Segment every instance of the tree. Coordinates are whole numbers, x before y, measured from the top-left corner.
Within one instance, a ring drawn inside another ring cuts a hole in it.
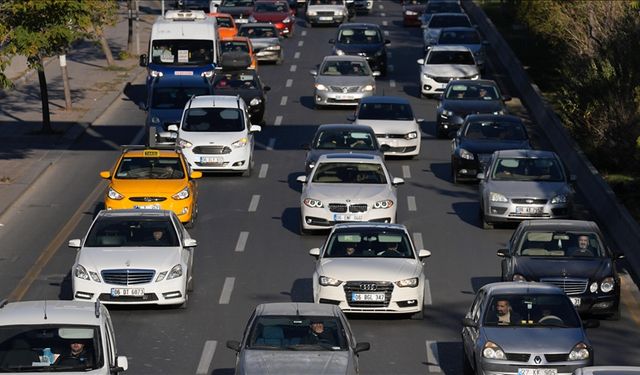
[[[48,57],[64,54],[74,41],[87,36],[94,36],[96,30],[101,29],[108,18],[101,16],[109,9],[115,7],[115,3],[110,1],[75,0],[5,0],[0,3],[0,68],[0,82],[5,88],[12,85],[3,73],[13,57],[17,55],[26,56],[29,68],[37,70],[40,87],[42,106],[42,132],[47,133],[53,132],[51,125],[46,77],[43,64],[43,60]]]

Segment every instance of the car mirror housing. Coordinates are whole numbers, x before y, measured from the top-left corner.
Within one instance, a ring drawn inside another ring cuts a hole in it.
[[[335,44],[335,39],[330,39],[328,43],[331,44]]]
[[[372,74],[373,77],[377,77],[381,76],[381,72],[379,71],[373,71]]]
[[[318,74],[318,71],[316,70],[310,70],[310,75],[315,76],[319,75]]]
[[[360,342],[358,343],[357,343],[355,348],[354,349],[354,353],[359,353],[363,351],[367,351],[370,350],[370,343],[366,342]]]
[[[503,95],[503,97],[502,97],[504,102],[506,102],[511,101],[512,97],[509,95]]]
[[[197,240],[190,238],[188,238],[184,240],[184,247],[188,247],[186,248],[192,247],[196,247],[197,245]]]
[[[202,178],[203,175],[201,171],[192,171],[190,174],[190,178],[193,179],[197,179]]]
[[[111,178],[111,174],[110,171],[101,171],[99,175],[100,175],[101,178],[105,179],[109,179]]]
[[[266,92],[270,91],[271,89],[271,87],[269,86],[263,86],[263,91]]]
[[[569,181],[572,182],[576,182],[577,180],[577,176],[572,174],[572,175],[569,176]]]
[[[422,58],[417,60],[417,64],[422,65],[424,65],[425,59]]]
[[[391,44],[391,40],[387,39],[385,39],[385,44],[388,44],[386,45]]]
[[[497,256],[500,257],[508,257],[510,256],[509,251],[508,249],[499,249],[496,253]]]
[[[169,139],[174,139],[174,141],[177,137],[177,133],[172,131],[168,131],[170,132],[162,132],[158,133],[158,135],[160,138]]]
[[[320,256],[320,248],[313,248],[309,250],[309,255],[316,257],[316,258]]]
[[[249,129],[250,132],[260,132],[261,130],[261,126],[259,125],[251,125]]]
[[[396,186],[404,184],[404,179],[398,177],[394,177],[392,180],[392,185]]]
[[[301,175],[296,178],[296,182],[297,181],[304,184],[305,183],[307,182],[307,176],[305,175]]]
[[[68,247],[76,249],[79,249],[81,246],[81,239],[73,239],[68,241]]]
[[[116,359],[116,368],[110,369],[115,373],[124,372],[128,370],[128,360],[126,356],[118,356]]]
[[[148,64],[148,59],[146,54],[141,54],[139,58],[139,65],[143,67],[146,67]]]
[[[139,109],[140,109],[144,111],[147,111],[147,106],[145,102],[140,102],[138,103]]]
[[[420,249],[418,253],[418,257],[421,259],[423,259],[431,256],[431,252],[430,251],[425,249]]]
[[[477,328],[478,326],[478,325],[473,319],[466,317],[462,319],[462,324],[464,327],[468,327]]]
[[[478,173],[476,176],[477,179],[480,180],[484,180],[484,174],[482,173]]]
[[[168,126],[167,130],[170,132],[178,132],[178,126],[174,124],[172,124]]]
[[[230,340],[226,342],[227,349],[228,348],[237,352],[240,352],[241,347],[240,346],[240,341]]]
[[[356,120],[356,116],[354,115],[350,115],[346,117],[347,121],[354,122]]]

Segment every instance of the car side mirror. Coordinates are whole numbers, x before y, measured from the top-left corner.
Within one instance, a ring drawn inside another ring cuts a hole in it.
[[[335,44],[335,39],[331,39],[327,42],[330,44]]]
[[[594,328],[598,328],[600,325],[600,321],[596,319],[588,319],[584,321],[583,322],[583,326],[585,329]]]
[[[356,120],[356,116],[354,115],[350,115],[346,117],[347,121],[354,122]]]
[[[203,173],[200,171],[192,171],[189,177],[192,179],[198,179],[203,177]]]
[[[147,111],[148,107],[147,107],[146,103],[142,102],[139,102],[138,105],[139,109],[144,110],[142,111]]]
[[[128,370],[128,360],[126,356],[118,356],[116,359],[116,367],[111,369],[111,371],[115,373],[124,372]]]
[[[385,39],[384,43],[388,45],[389,44],[392,42],[388,39]]]
[[[497,256],[500,257],[508,257],[510,256],[509,251],[508,249],[499,249],[496,253]]]
[[[226,342],[226,347],[237,352],[240,352],[241,346],[240,341],[230,340]]]
[[[188,238],[184,240],[184,247],[189,248],[196,247],[197,245],[197,240],[190,238]]]
[[[76,249],[79,249],[81,246],[81,239],[73,239],[68,241],[68,247]]]
[[[421,259],[423,259],[431,256],[431,252],[430,251],[425,249],[422,249],[418,251],[418,257]]]
[[[421,123],[425,122],[425,119],[423,118],[417,118],[416,121],[417,123]]]
[[[319,75],[318,74],[318,71],[316,70],[310,70],[310,75],[315,76]]]
[[[99,175],[100,175],[101,178],[105,179],[109,179],[111,178],[111,174],[110,171],[101,171]]]
[[[417,60],[417,64],[422,65],[424,65],[424,61],[426,61],[422,58]]]
[[[170,132],[178,132],[178,126],[174,124],[170,125],[169,125],[167,129]]]
[[[309,250],[309,255],[314,256],[312,257],[318,258],[320,255],[320,248],[313,248]]]
[[[372,74],[373,77],[377,77],[381,76],[381,72],[379,71],[373,71]]]
[[[429,27],[427,25],[423,24],[421,25],[421,29],[426,29]]]
[[[305,175],[301,175],[296,178],[296,182],[297,181],[304,184],[305,183],[307,183],[307,176]]]
[[[623,254],[619,254],[621,253],[615,255],[615,259],[625,259],[625,255]]]
[[[405,183],[404,179],[398,177],[394,177],[392,180],[392,185],[395,186],[401,185]]]
[[[173,140],[177,139],[177,133],[175,132],[169,131],[171,132],[160,132],[157,134],[160,138],[169,139],[173,139]]]
[[[366,342],[360,342],[358,343],[357,343],[355,348],[354,349],[354,353],[356,353],[356,354],[361,352],[370,350],[370,343]]]
[[[387,144],[383,144],[381,145],[380,146],[380,151],[385,152],[387,152],[391,150],[391,146],[390,146]]]
[[[269,86],[263,86],[263,91],[266,92],[270,91],[271,89],[271,87]]]
[[[141,54],[139,58],[139,65],[142,67],[146,67],[148,64],[148,59],[146,54]]]
[[[477,324],[473,319],[466,317],[462,319],[462,324],[464,327],[468,327],[477,328],[478,325]]]
[[[480,180],[484,180],[485,177],[483,173],[478,173],[476,176],[477,179]]]
[[[261,126],[259,125],[251,125],[249,129],[250,132],[260,132],[261,130]]]
[[[503,95],[503,97],[502,97],[504,102],[506,102],[511,101],[512,97],[508,95]]]

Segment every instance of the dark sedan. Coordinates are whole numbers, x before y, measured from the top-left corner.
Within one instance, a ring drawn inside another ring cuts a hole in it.
[[[477,174],[482,172],[488,163],[494,151],[509,149],[531,149],[527,132],[523,123],[519,117],[508,115],[469,115],[452,141],[451,166],[452,179],[455,184],[464,179],[477,180]]]
[[[617,255],[605,244],[604,239],[596,223],[589,221],[567,220],[534,220],[521,222],[508,243],[508,248],[499,250],[497,255],[504,258],[501,267],[503,280],[544,282],[555,285],[563,289],[579,312],[610,316],[615,319],[619,318],[620,281],[616,267],[616,260],[622,258],[622,255]]]
[[[403,17],[403,26],[420,26],[421,24],[420,17],[425,10],[428,0],[404,0],[402,3],[403,7],[402,11]]]
[[[373,71],[379,71],[381,75],[385,75],[387,70],[387,56],[386,45],[390,43],[389,39],[384,39],[382,31],[379,25],[363,23],[352,23],[341,25],[338,30],[336,39],[331,39],[329,43],[334,44],[333,53],[337,55],[357,55],[365,57],[370,66]]]
[[[438,138],[445,138],[454,134],[462,125],[466,116],[470,114],[487,114],[504,115],[507,111],[504,102],[510,100],[510,97],[503,96],[496,82],[489,80],[455,80],[450,82],[445,88],[439,104],[437,108],[436,123],[436,130]]]
[[[256,71],[251,69],[245,70],[231,70],[233,71],[224,70],[216,71],[213,84],[213,95],[239,95],[245,102],[249,108],[249,115],[253,124],[260,124],[263,120],[266,104],[266,97],[265,93],[270,90],[270,87],[263,85]]]
[[[245,24],[249,22],[249,18],[253,11],[255,4],[255,0],[223,0],[217,10],[217,12],[230,14],[234,19],[235,23],[239,26],[241,24]]]

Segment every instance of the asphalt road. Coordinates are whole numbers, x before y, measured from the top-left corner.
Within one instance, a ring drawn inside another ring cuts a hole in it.
[[[257,137],[256,167],[251,178],[211,175],[199,181],[200,217],[191,235],[199,241],[194,264],[195,289],[186,310],[149,308],[111,308],[120,352],[129,357],[130,374],[233,374],[235,353],[225,347],[225,340],[240,338],[250,313],[257,303],[284,301],[311,301],[311,278],[314,263],[307,250],[322,244],[325,235],[301,237],[298,232],[300,186],[294,179],[303,172],[304,151],[299,146],[308,142],[318,124],[345,122],[352,109],[314,110],[312,104],[313,80],[309,73],[331,50],[328,40],[334,37],[335,27],[309,28],[299,21],[294,37],[284,41],[285,63],[279,66],[261,66],[259,72],[264,82],[273,88],[268,94],[267,125]],[[478,218],[477,186],[452,184],[449,175],[450,142],[434,138],[435,101],[418,98],[416,59],[421,57],[420,29],[403,29],[399,4],[391,1],[378,1],[371,16],[358,16],[355,20],[382,24],[391,40],[389,76],[378,80],[377,93],[408,97],[418,117],[427,119],[422,128],[422,155],[412,160],[388,160],[391,173],[407,181],[399,190],[398,219],[434,254],[426,260],[426,315],[423,322],[385,316],[350,317],[357,340],[371,342],[372,350],[361,354],[361,372],[378,374],[461,373],[460,320],[479,286],[498,280],[500,270],[495,251],[504,246],[514,228],[482,231]],[[144,98],[144,82],[141,76],[105,113],[98,122],[71,150],[55,153],[56,162],[4,216],[0,230],[0,295],[9,295],[19,285],[23,286],[24,299],[71,299],[70,270],[76,253],[65,246],[68,239],[82,237],[99,207],[105,187],[97,172],[110,168],[119,154],[118,145],[138,141],[145,114],[134,104]],[[595,346],[596,364],[639,365],[638,329],[624,306],[620,322],[603,321],[601,327],[588,332]],[[41,270],[30,285],[23,280],[26,272],[41,265]]]

